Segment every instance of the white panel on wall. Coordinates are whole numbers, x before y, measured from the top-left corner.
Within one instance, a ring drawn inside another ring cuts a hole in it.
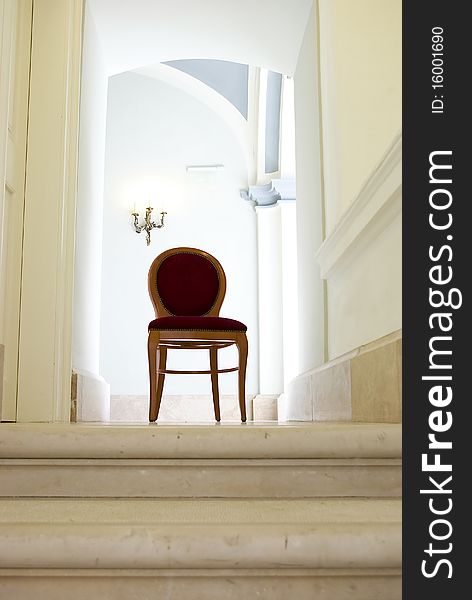
[[[401,241],[402,179],[402,136],[398,134],[353,203],[343,216],[334,232],[326,239],[317,254],[322,276],[327,279],[329,326],[329,358],[333,359],[344,353],[388,334],[401,328],[402,289],[401,272],[402,258]]]
[[[335,272],[328,281],[328,309],[330,317],[329,338],[329,359],[333,359],[351,350],[399,329],[402,327],[401,309],[402,297],[401,263],[401,212],[398,211],[395,218],[385,226],[377,236],[353,255],[352,259]]]
[[[154,316],[147,289],[147,273],[152,260],[165,249],[180,246],[194,246],[214,254],[222,264],[227,276],[227,295],[220,315],[239,319],[248,325],[249,351],[247,393],[258,392],[256,233],[255,211],[239,198],[239,189],[247,187],[247,159],[233,133],[217,114],[188,94],[166,83],[134,73],[126,73],[111,78],[109,85],[105,178],[100,372],[110,384],[112,394],[146,394],[148,386],[147,357],[147,324]],[[152,244],[147,248],[143,234],[137,235],[132,228],[130,213],[134,205],[141,214],[149,203],[158,211],[168,211],[164,228],[152,232]],[[164,394],[209,394],[211,389],[209,376],[167,376]],[[169,353],[168,368],[208,368],[207,352],[175,351]],[[185,171],[190,164],[224,164],[226,169],[212,173],[190,174]],[[236,374],[220,375],[220,393],[236,393]],[[237,357],[233,348],[221,351],[221,366],[235,366]]]

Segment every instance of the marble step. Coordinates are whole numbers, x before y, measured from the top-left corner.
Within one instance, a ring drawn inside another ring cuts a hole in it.
[[[399,460],[391,459],[242,459],[179,459],[130,459],[116,460],[94,459],[14,459],[10,460],[0,459],[0,497],[167,497],[213,497],[220,498],[255,497],[286,498],[309,497],[399,497],[401,493],[401,465]]]
[[[325,424],[320,423],[291,425],[181,426],[0,425],[0,496],[35,497],[45,496],[86,497],[253,497],[265,498],[328,497],[398,497],[401,493],[401,436],[399,425]]]
[[[397,499],[287,499],[283,500],[149,499],[0,499],[0,597],[19,599],[45,597],[49,599],[142,598],[208,599],[265,598],[281,600],[296,592],[300,598],[368,600],[391,600],[400,598],[401,550],[401,501]]]
[[[214,458],[399,458],[401,453],[401,425],[382,423],[323,422],[263,423],[258,422],[242,424],[203,424],[199,425],[151,424],[110,425],[98,424],[36,424],[6,423],[0,424],[0,458]]]

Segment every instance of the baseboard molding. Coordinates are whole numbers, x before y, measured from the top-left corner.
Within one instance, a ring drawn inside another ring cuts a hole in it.
[[[85,371],[77,370],[72,372],[71,399],[71,422],[108,422],[110,419],[110,386],[101,376]]]
[[[347,421],[389,423],[400,423],[402,416],[401,408],[402,382],[402,332],[399,330],[365,345],[298,376],[290,384],[284,400],[284,406],[279,407],[279,416],[283,416],[283,420],[318,421]]]
[[[257,394],[253,400],[253,421],[278,421],[278,401],[279,395],[269,395]]]

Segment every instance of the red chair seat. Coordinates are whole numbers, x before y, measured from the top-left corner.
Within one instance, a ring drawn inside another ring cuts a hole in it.
[[[233,319],[215,316],[164,316],[153,320],[149,324],[148,330],[192,330],[215,331],[246,331],[247,327],[243,323]]]

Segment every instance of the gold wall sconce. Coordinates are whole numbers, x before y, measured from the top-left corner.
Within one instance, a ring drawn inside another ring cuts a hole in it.
[[[164,218],[167,213],[163,211],[160,214],[160,221],[157,223],[151,220],[151,215],[153,208],[149,206],[146,210],[144,221],[144,223],[140,225],[138,222],[139,214],[135,209],[131,214],[134,218],[134,229],[138,234],[145,230],[146,234],[146,241],[148,247],[151,241],[151,233],[152,229],[156,228],[161,229],[164,225]]]

